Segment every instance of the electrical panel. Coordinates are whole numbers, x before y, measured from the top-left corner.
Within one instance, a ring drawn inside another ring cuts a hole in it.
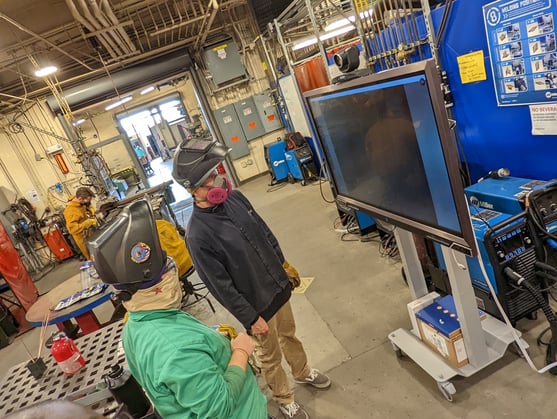
[[[262,123],[253,98],[250,97],[233,104],[247,140],[250,141],[265,134],[265,130]]]
[[[282,122],[276,107],[274,103],[274,99],[269,90],[268,92],[263,92],[263,93],[254,95],[253,98],[258,113],[264,129],[265,133],[268,133],[276,130],[282,128]]]
[[[218,109],[213,112],[225,144],[233,150],[230,153],[230,159],[236,159],[242,157],[250,153],[246,137],[243,130],[239,119],[233,104],[230,104]]]
[[[211,75],[211,80],[215,87],[223,87],[232,82],[238,80],[247,79],[246,71],[240,56],[237,44],[230,39],[205,48],[203,52],[207,68]]]

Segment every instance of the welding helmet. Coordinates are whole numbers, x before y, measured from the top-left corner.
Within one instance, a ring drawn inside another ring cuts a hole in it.
[[[211,141],[196,139],[190,139],[182,142],[178,148],[174,157],[172,174],[175,180],[186,188],[198,188],[204,181],[223,160],[230,151],[228,147],[216,141]]]
[[[154,215],[149,201],[145,199],[140,199],[126,206],[111,222],[106,224],[91,237],[87,241],[86,245],[90,253],[93,264],[99,276],[103,282],[111,284],[118,290],[128,292],[130,299],[135,291],[153,286],[160,280],[164,272],[166,261],[166,255],[161,246],[158,234]]]

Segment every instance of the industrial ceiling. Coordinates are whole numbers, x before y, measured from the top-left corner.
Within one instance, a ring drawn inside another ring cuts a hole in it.
[[[60,88],[65,89],[87,80],[97,78],[169,51],[181,48],[196,53],[204,46],[226,33],[238,33],[237,26],[242,23],[254,24],[253,12],[247,0],[1,0],[0,5],[0,114],[9,112],[26,100],[50,94],[46,81],[34,74],[38,68],[53,65],[59,68],[53,77]]]

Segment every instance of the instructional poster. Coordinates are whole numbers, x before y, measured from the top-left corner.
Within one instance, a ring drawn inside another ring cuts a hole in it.
[[[557,58],[555,20],[557,16],[556,0],[499,0],[483,6],[483,12],[497,100],[499,106],[520,105],[539,103],[551,103],[557,101]]]

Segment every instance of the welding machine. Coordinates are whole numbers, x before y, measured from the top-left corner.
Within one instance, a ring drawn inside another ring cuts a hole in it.
[[[524,203],[526,195],[531,191],[542,189],[554,182],[550,181],[535,180],[508,176],[501,178],[487,178],[482,181],[467,187],[464,189],[469,205],[478,208],[483,208],[513,215],[524,211],[525,207]]]
[[[265,159],[267,163],[269,170],[272,175],[272,184],[277,183],[285,180],[288,178],[289,170],[285,157],[286,145],[282,139],[278,141],[270,144],[265,145]]]
[[[286,151],[285,156],[289,170],[294,179],[301,180],[303,185],[309,180],[313,179],[318,175],[317,170],[313,160],[313,155],[311,149],[307,143],[299,147]]]
[[[509,267],[527,280],[539,292],[542,288],[541,280],[536,275],[535,264],[542,255],[540,251],[541,247],[536,241],[536,235],[533,226],[523,213],[512,216],[491,210],[470,208],[472,223],[479,251],[483,260],[486,273],[503,308],[512,323],[535,312],[541,306],[531,292],[521,287],[517,287],[505,272],[505,268]],[[477,258],[467,257],[467,263],[478,306],[493,316],[503,319],[493,299]],[[547,294],[542,292],[543,297],[547,302]]]

